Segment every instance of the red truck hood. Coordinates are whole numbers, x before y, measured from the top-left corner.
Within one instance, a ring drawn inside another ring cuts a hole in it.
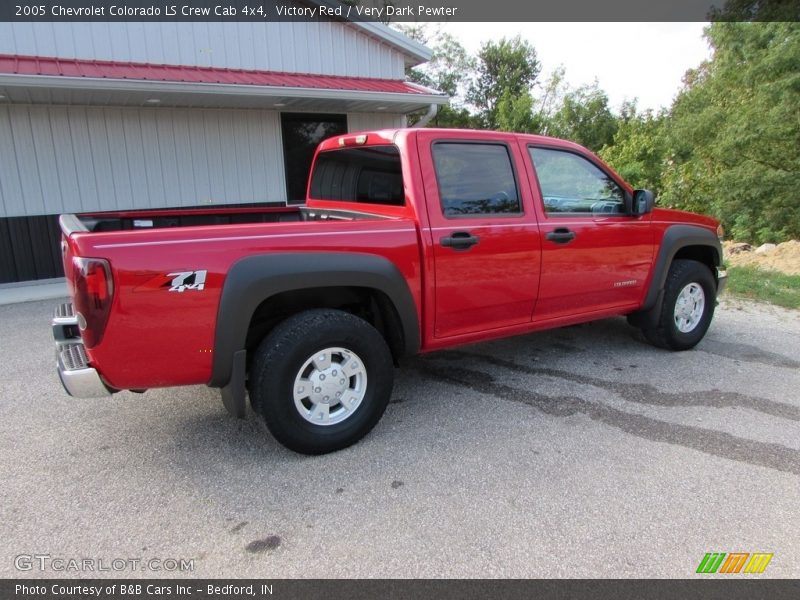
[[[652,218],[655,222],[678,223],[688,223],[695,224],[707,227],[713,230],[717,228],[719,221],[711,217],[674,209],[654,208],[652,212]]]

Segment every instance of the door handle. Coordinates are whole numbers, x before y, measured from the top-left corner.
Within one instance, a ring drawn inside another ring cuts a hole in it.
[[[456,231],[451,236],[440,238],[440,244],[444,247],[450,247],[456,250],[466,250],[479,242],[479,237],[471,235],[469,232],[463,231]]]
[[[554,242],[560,244],[566,244],[572,241],[576,237],[576,233],[566,228],[558,228],[546,234],[546,239]]]

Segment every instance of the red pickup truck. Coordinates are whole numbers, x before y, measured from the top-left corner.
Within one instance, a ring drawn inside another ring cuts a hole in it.
[[[391,396],[394,366],[402,356],[624,314],[656,346],[681,351],[697,345],[709,327],[718,294],[725,282],[717,221],[704,216],[653,207],[653,193],[634,189],[597,157],[574,143],[540,136],[467,130],[401,129],[342,135],[324,141],[317,150],[308,184],[307,203],[300,207],[160,210],[61,216],[64,266],[72,302],[58,307],[53,322],[59,375],[69,395],[92,398],[119,391],[197,384],[220,388],[227,410],[244,418],[246,395],[278,441],[298,452],[318,455],[358,442],[378,422]]]

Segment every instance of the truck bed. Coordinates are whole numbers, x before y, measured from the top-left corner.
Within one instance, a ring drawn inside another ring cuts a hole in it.
[[[198,226],[311,221],[329,220],[348,221],[367,219],[385,219],[390,217],[371,213],[332,209],[311,208],[304,206],[238,206],[234,207],[208,207],[90,213],[77,215],[63,215],[61,224],[66,225],[65,233],[81,231],[96,232],[159,229]]]

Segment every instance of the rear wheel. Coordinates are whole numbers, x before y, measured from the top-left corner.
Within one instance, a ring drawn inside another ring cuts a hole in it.
[[[251,397],[255,410],[262,414],[268,428],[277,440],[290,449],[305,454],[321,454],[334,451],[356,443],[373,428],[382,415],[389,401],[393,384],[393,365],[390,350],[380,333],[364,320],[342,311],[327,308],[302,312],[283,321],[265,338],[257,349],[251,371]]]
[[[665,284],[663,304],[657,327],[643,330],[644,335],[649,342],[657,346],[673,350],[687,350],[699,343],[707,331],[712,319],[716,302],[716,283],[709,268],[699,261],[679,259],[672,262]]]

